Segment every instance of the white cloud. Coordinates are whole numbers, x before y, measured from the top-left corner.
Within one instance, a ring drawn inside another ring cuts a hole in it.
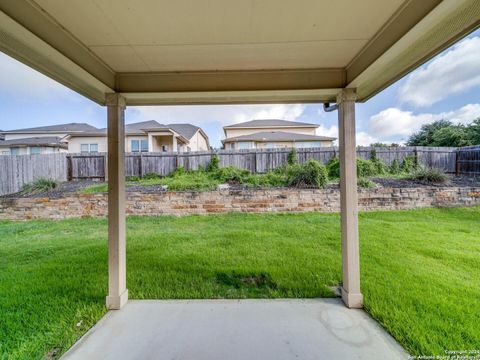
[[[76,98],[73,91],[37,71],[32,69],[27,66],[4,54],[0,53],[0,79],[0,91],[17,99],[26,100],[56,100],[67,97],[74,101]]]
[[[322,125],[320,125],[316,132],[317,135],[324,136],[333,137],[337,138],[334,142],[334,146],[338,146],[338,136],[339,136],[338,132],[338,128],[335,124],[328,128]],[[360,132],[356,132],[356,144],[360,146],[367,146],[375,142],[379,142],[378,138],[372,136],[366,132],[362,131]]]
[[[472,37],[464,40],[453,46],[452,49],[437,57],[427,65],[413,72],[407,79],[405,83],[399,90],[400,101],[412,104],[419,107],[429,106],[452,95],[461,93],[480,85],[480,37]]]
[[[415,114],[410,111],[403,111],[397,108],[388,108],[373,116],[369,120],[369,133],[374,134],[383,139],[398,136],[408,136],[420,129],[422,125],[443,119],[451,121],[456,124],[467,124],[480,116],[480,103],[475,104],[468,104],[454,111],[438,113],[427,113]]]

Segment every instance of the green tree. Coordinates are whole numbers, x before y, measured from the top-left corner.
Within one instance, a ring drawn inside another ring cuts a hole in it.
[[[458,125],[456,126],[453,125],[439,129],[433,134],[432,138],[432,142],[430,146],[447,147],[458,147],[471,145],[467,129],[462,125]]]
[[[445,120],[439,120],[429,124],[423,125],[420,130],[420,131],[411,135],[407,142],[407,146],[432,146],[433,140],[433,135],[440,129],[452,126],[452,122]]]
[[[470,124],[466,129],[466,130],[468,134],[468,138],[472,146],[473,145],[480,145],[480,117],[479,117]]]

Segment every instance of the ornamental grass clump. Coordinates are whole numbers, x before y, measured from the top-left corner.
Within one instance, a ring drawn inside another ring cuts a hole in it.
[[[52,190],[56,188],[57,184],[54,180],[42,178],[36,180],[35,181],[24,185],[21,192],[24,194],[35,194],[45,192]]]
[[[438,169],[430,168],[422,168],[415,170],[409,177],[410,180],[421,181],[421,182],[430,183],[443,183],[447,181],[447,175],[442,171]]]

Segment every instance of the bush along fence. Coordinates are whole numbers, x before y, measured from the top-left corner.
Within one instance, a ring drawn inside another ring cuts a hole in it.
[[[165,176],[182,166],[187,171],[207,168],[214,154],[218,157],[220,167],[232,166],[240,169],[244,169],[254,173],[265,173],[288,163],[288,159],[291,149],[284,148],[280,149],[222,150],[203,152],[179,153],[127,153],[125,159],[125,175],[142,177],[147,174],[154,173]],[[105,153],[91,154],[64,154],[0,156],[0,195],[18,192],[22,189],[23,185],[40,178],[46,178],[58,181],[90,179],[106,180],[108,176],[107,171],[107,158]],[[465,174],[471,176],[480,176],[480,146],[464,148],[404,147],[377,148],[365,147],[357,147],[357,157],[368,160],[374,156],[389,166],[395,162],[402,165],[404,159],[408,157],[413,158],[416,164],[425,167],[439,169],[448,173]],[[338,147],[296,149],[296,160],[301,164],[313,159],[325,164],[339,155]]]
[[[135,176],[142,177],[146,174],[154,173],[164,176],[168,175],[176,169],[182,167],[187,171],[206,168],[215,154],[219,158],[219,167],[232,166],[241,169],[245,169],[252,173],[265,173],[286,164],[291,149],[283,148],[281,149],[224,150],[186,153],[127,153],[125,161],[125,170],[126,176]],[[395,159],[400,165],[406,157],[413,157],[418,165],[440,169],[449,173],[456,173],[457,148],[394,147],[384,148],[358,147],[357,152],[357,158],[371,159],[373,150],[377,158],[390,166]],[[68,155],[69,171],[68,180],[104,178],[108,177],[106,171],[107,167],[106,154],[91,154],[89,155]],[[296,149],[297,162],[302,164],[311,159],[316,160],[326,165],[332,158],[338,157],[339,153],[338,147],[329,147],[327,148],[316,148]]]

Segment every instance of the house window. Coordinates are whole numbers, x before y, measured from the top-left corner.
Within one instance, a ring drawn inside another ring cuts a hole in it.
[[[36,147],[38,146],[34,147],[30,147],[30,155],[40,154],[41,152],[41,151],[40,147]]]
[[[19,148],[17,147],[13,147],[11,148],[10,149],[10,154],[13,155],[19,155]]]
[[[311,148],[320,147],[321,145],[320,141],[312,141],[308,142],[308,141],[306,142],[299,142],[295,143],[295,147],[298,148]]]
[[[81,144],[81,149],[80,147],[81,153],[91,153],[98,152],[98,144]]]
[[[238,142],[238,149],[250,149],[255,147],[253,142]]]
[[[131,151],[134,152],[148,152],[148,140],[144,139],[145,140],[131,140]]]

